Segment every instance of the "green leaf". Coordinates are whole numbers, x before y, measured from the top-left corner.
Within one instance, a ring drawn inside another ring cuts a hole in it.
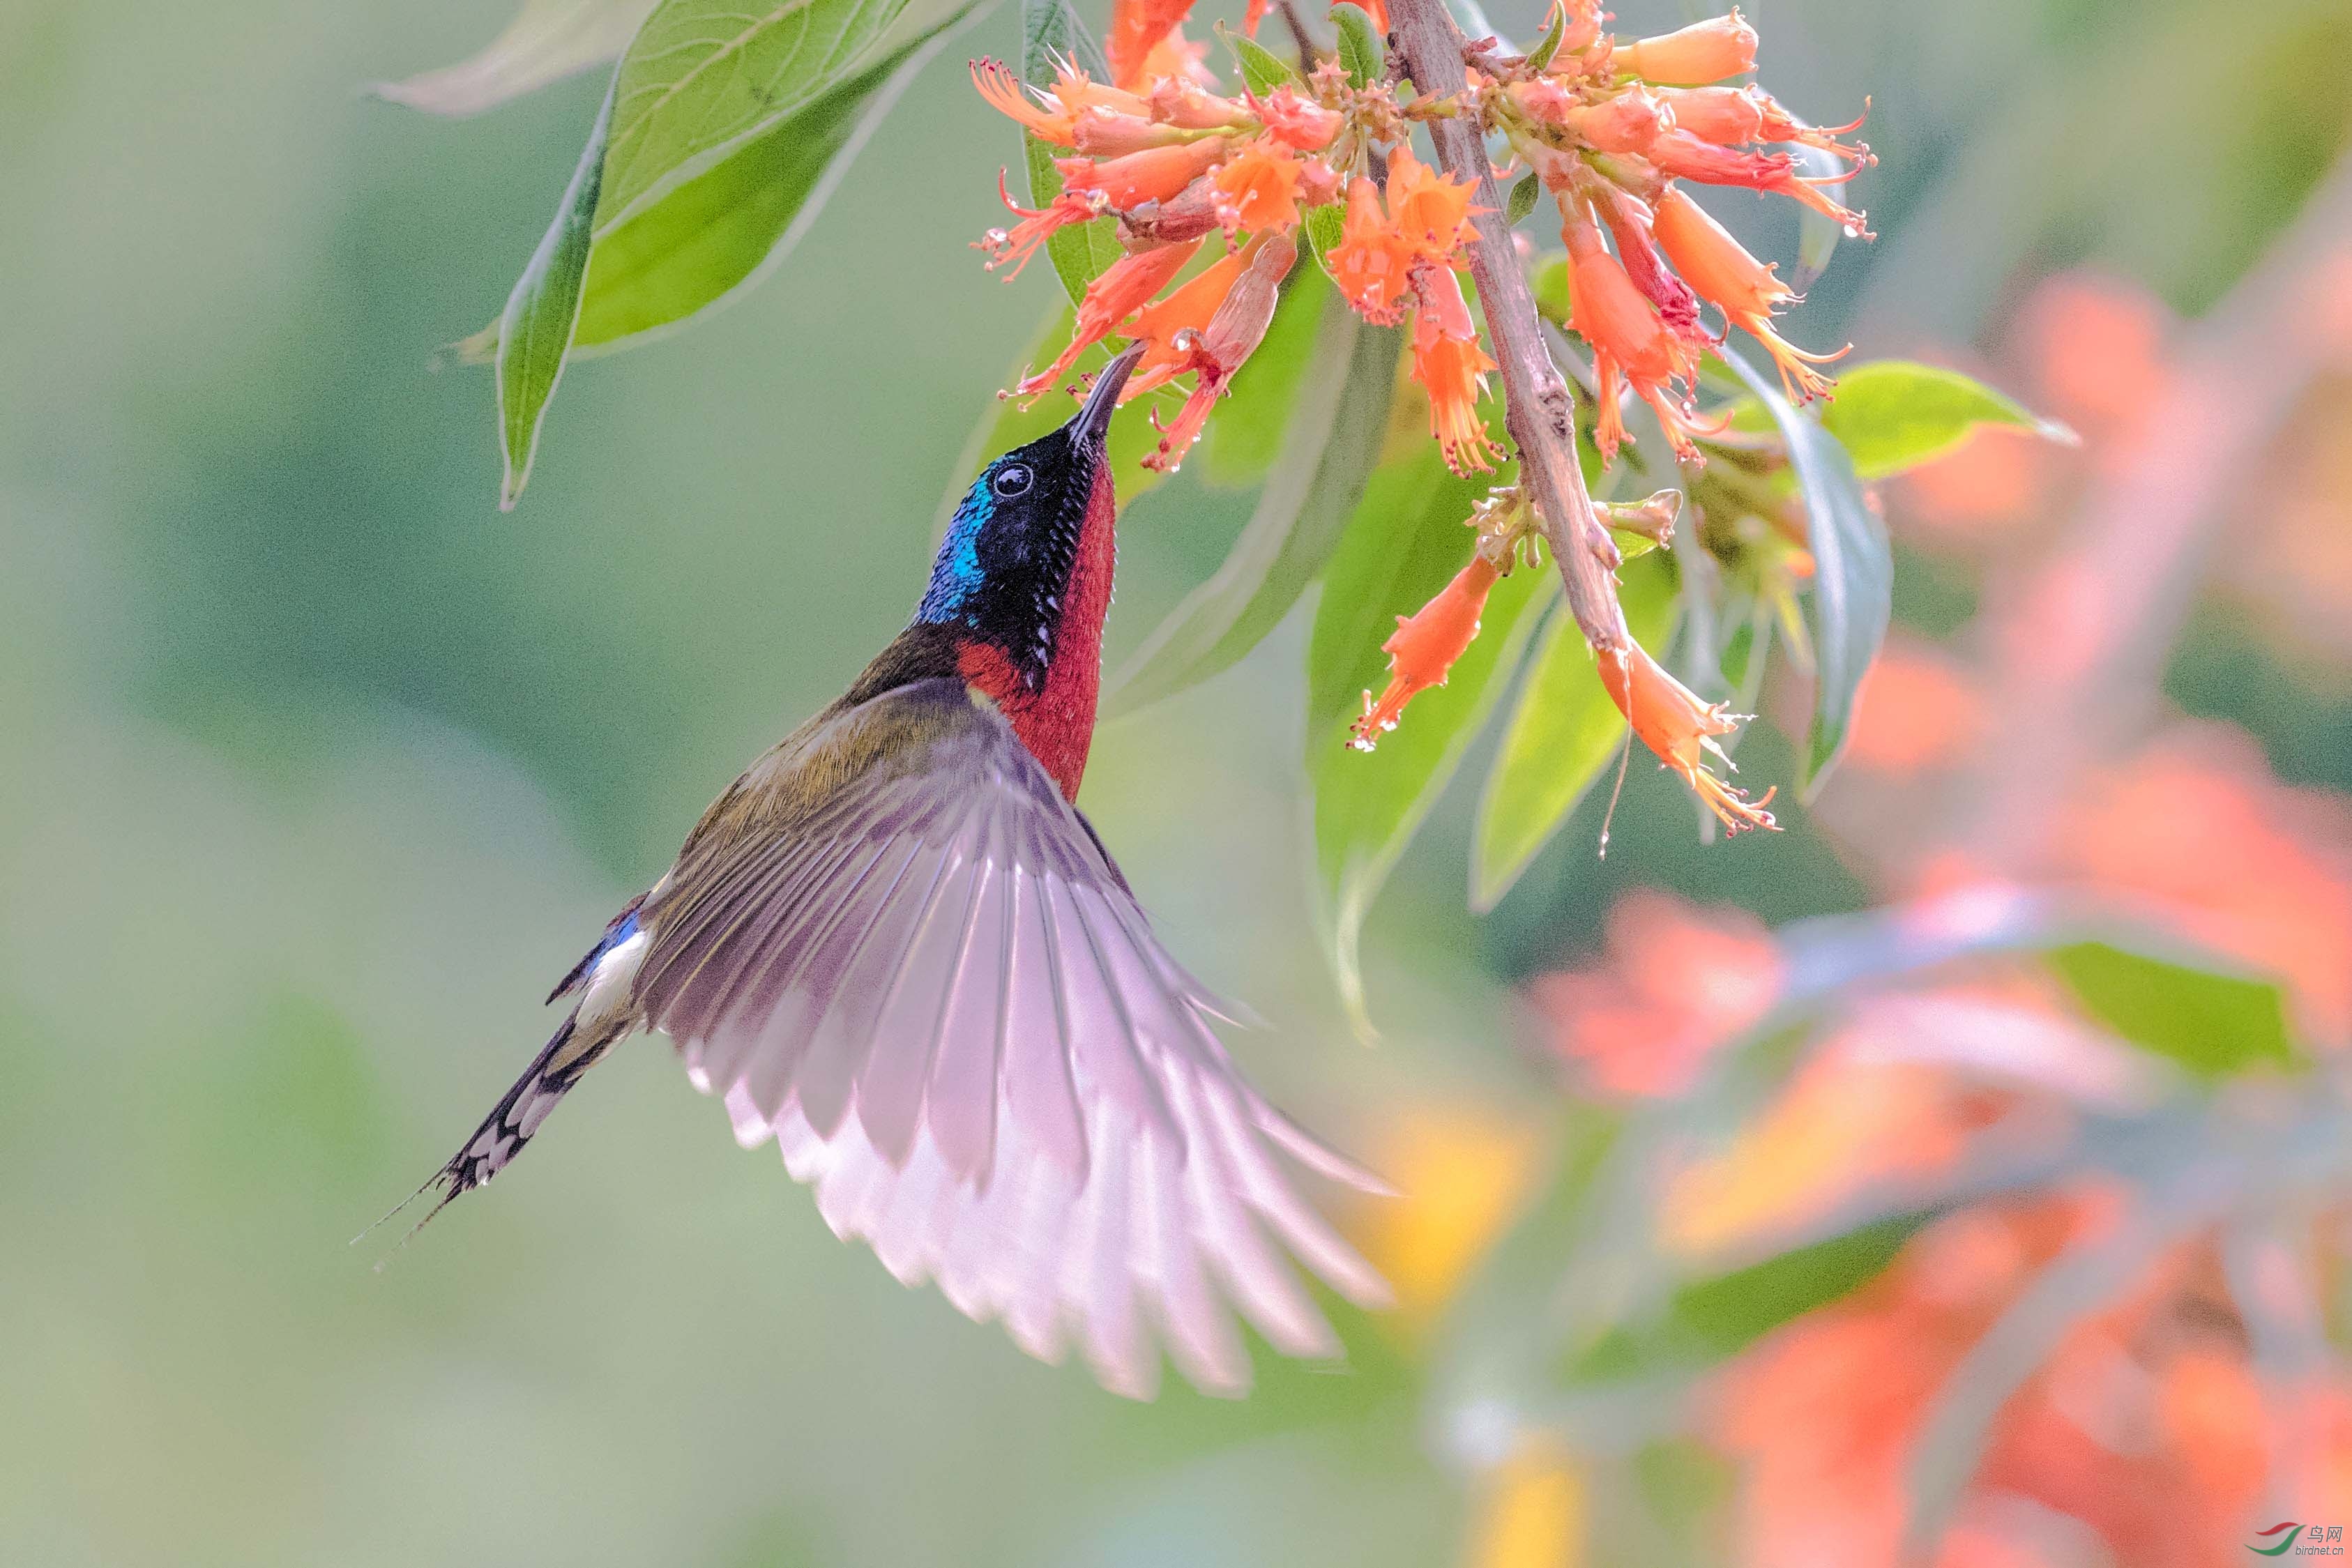
[[[1051,83],[1062,60],[1074,64],[1094,81],[1107,83],[1112,75],[1100,45],[1067,0],[1023,0],[1021,14],[1023,38],[1023,71],[1025,78],[1041,84]]]
[[[1304,86],[1304,80],[1290,64],[1244,34],[1230,29],[1221,21],[1216,26],[1216,33],[1233,54],[1244,79],[1251,92],[1264,97],[1281,85]]]
[[[459,344],[460,354],[494,360],[503,464],[501,509],[511,509],[528,480],[549,401],[566,363],[581,349],[612,350],[663,334],[740,290],[785,254],[824,201],[840,169],[934,39],[971,12],[973,0],[874,59],[873,49],[907,9],[907,0],[793,0],[760,16],[747,16],[709,0],[664,0],[646,21],[622,58],[556,219],[519,280],[495,329]]]
[[[1345,205],[1342,201],[1307,207],[1303,214],[1302,232],[1318,265],[1328,274],[1330,267],[1328,253],[1339,244],[1344,233]]]
[[[1618,1326],[1578,1354],[1566,1371],[1570,1383],[1622,1381],[1665,1373],[1688,1375],[1726,1360],[1780,1326],[1842,1298],[1884,1272],[1909,1240],[1942,1210],[1928,1208],[1887,1217],[1843,1234],[1790,1250],[1748,1267],[1684,1284],[1675,1291],[1664,1312],[1647,1322]]]
[[[1791,407],[1773,382],[1727,344],[1722,356],[1769,413],[1783,437],[1809,520],[1809,543],[1817,569],[1804,605],[1815,663],[1815,706],[1805,748],[1806,765],[1802,799],[1815,796],[1845,743],[1857,688],[1884,640],[1891,614],[1893,563],[1890,541],[1883,520],[1866,499],[1846,449],[1816,419]]]
[[[1507,223],[1514,228],[1535,211],[1541,193],[1541,185],[1538,175],[1528,173],[1514,184],[1507,199]]]
[[[1360,1026],[1368,1028],[1358,947],[1363,921],[1390,870],[1454,773],[1502,690],[1559,580],[1556,571],[1523,568],[1497,583],[1488,600],[1480,633],[1453,668],[1447,683],[1416,695],[1399,727],[1368,754],[1349,748],[1349,726],[1361,711],[1362,693],[1386,685],[1387,656],[1379,650],[1402,616],[1415,612],[1468,561],[1471,536],[1464,523],[1489,482],[1451,476],[1433,445],[1422,444],[1376,473],[1327,572],[1309,650],[1308,759],[1320,879],[1329,902],[1331,953],[1342,997]],[[1508,468],[1491,483],[1510,483]]]
[[[1253,515],[1216,574],[1189,596],[1150,636],[1114,683],[1113,711],[1126,712],[1183,689],[1230,667],[1280,622],[1329,559],[1363,494],[1388,424],[1402,344],[1402,329],[1365,325],[1318,277],[1313,288],[1323,316],[1311,360],[1315,368],[1283,434],[1283,450]]]
[[[2187,956],[2160,956],[2101,941],[2084,941],[2053,949],[2047,959],[2084,1007],[2105,1026],[2130,1042],[2208,1078],[2226,1077],[2260,1066],[2293,1068],[2303,1064],[2287,1019],[2282,988],[2270,981],[2214,967]]]
[[[1052,82],[1063,60],[1073,63],[1098,83],[1109,80],[1109,70],[1099,45],[1066,0],[1023,0],[1021,16],[1024,42],[1022,74],[1027,82]],[[1073,305],[1082,298],[1088,285],[1121,256],[1115,219],[1106,216],[1059,229],[1045,241],[1046,255]],[[1025,131],[1022,132],[1024,167],[1032,207],[1043,208],[1060,193],[1064,183],[1055,161],[1070,153]]]
[[[1471,859],[1470,906],[1482,915],[1496,905],[1573,811],[1585,791],[1617,754],[1625,723],[1598,678],[1593,657],[1572,617],[1555,615],[1544,636],[1508,722],[1479,806]],[[1629,631],[1643,646],[1662,648],[1669,636],[1677,601],[1670,555],[1662,552],[1625,568],[1621,574],[1621,598]]]
[[[2073,444],[2078,438],[2062,423],[2036,417],[2008,397],[1957,371],[1911,361],[1878,361],[1857,366],[1839,375],[1835,397],[1822,411],[1820,421],[1845,446],[1862,480],[1876,481],[1927,462],[1957,447],[1981,424],[2005,425],[2031,430],[2050,439]]]
[[[629,347],[675,330],[704,311],[732,299],[782,261],[801,238],[868,136],[944,39],[943,34],[971,13],[971,3],[931,29],[892,49],[702,173],[677,186],[617,225],[598,231],[590,259],[585,294],[572,350],[575,358]]]
[[[1790,285],[1800,294],[1809,289],[1826,270],[1844,233],[1839,222],[1810,207],[1799,208],[1799,238],[1797,256]],[[1801,142],[1786,150],[1795,155],[1801,173],[1817,178],[1835,175],[1844,172],[1844,163],[1825,150]]]
[[[1538,256],[1533,267],[1530,287],[1539,316],[1548,323],[1563,330],[1567,329],[1572,308],[1570,267],[1566,252],[1553,251]]]
[[[614,89],[609,89],[581,158],[552,221],[510,294],[499,321],[494,371],[503,469],[499,508],[511,511],[528,480],[549,401],[564,368],[580,308],[597,205]]]
[[[1318,376],[1342,374],[1346,362],[1344,357],[1320,358],[1326,317],[1336,301],[1324,274],[1316,267],[1300,266],[1292,269],[1266,334],[1235,376],[1228,395],[1214,409],[1201,444],[1186,462],[1205,484],[1226,489],[1248,488],[1265,481],[1288,433],[1293,408],[1310,372]]]
[[[1331,8],[1330,16],[1338,32],[1338,56],[1349,82],[1358,89],[1366,88],[1381,78],[1385,70],[1385,47],[1367,12],[1361,6],[1344,1]]]
[[[1772,1330],[1853,1291],[1885,1270],[1910,1239],[1941,1210],[1930,1208],[1890,1217],[1837,1237],[1791,1250],[1741,1270],[1686,1284],[1675,1292],[1673,1312],[1696,1342],[1718,1359],[1737,1353]]]
[[[647,19],[622,59],[615,87],[598,229],[614,228],[667,191],[706,170],[736,148],[791,118],[858,68],[902,15],[908,0],[790,0],[750,14],[729,0],[665,0]]]
[[[1545,33],[1536,45],[1526,53],[1526,63],[1528,69],[1540,73],[1548,68],[1564,38],[1566,20],[1566,5],[1556,2],[1550,11],[1549,24]]]
[[[1401,440],[1375,470],[1325,574],[1308,647],[1307,733],[1310,761],[1320,754],[1325,732],[1351,721],[1360,710],[1361,692],[1384,684],[1387,659],[1378,647],[1394,629],[1397,615],[1416,610],[1465,563],[1470,533],[1463,525],[1486,486],[1451,475],[1433,443]]]
[[[371,90],[378,97],[421,111],[452,117],[470,116],[617,57],[629,42],[657,0],[526,0],[515,18],[488,46],[462,62],[394,81],[374,84]]]

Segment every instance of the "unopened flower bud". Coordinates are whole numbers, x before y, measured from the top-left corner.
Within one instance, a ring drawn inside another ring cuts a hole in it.
[[[1701,21],[1673,33],[1617,45],[1613,59],[1619,71],[1659,85],[1704,86],[1754,69],[1759,41],[1756,31],[1736,9],[1727,15]]]

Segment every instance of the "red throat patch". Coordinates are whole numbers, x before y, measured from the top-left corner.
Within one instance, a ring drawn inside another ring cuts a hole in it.
[[[1101,633],[1110,599],[1116,555],[1116,499],[1108,464],[1099,465],[1073,566],[1062,595],[1063,604],[1042,686],[1034,693],[1022,686],[1004,652],[984,643],[965,643],[960,653],[961,671],[968,685],[999,705],[1018,737],[1054,779],[1066,799],[1075,800],[1087,766],[1097,711],[1101,670]]]

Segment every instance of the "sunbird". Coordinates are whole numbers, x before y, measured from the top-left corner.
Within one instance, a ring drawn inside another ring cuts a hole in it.
[[[1234,1016],[1170,956],[1076,799],[1091,747],[1114,566],[1116,505],[1106,431],[1140,346],[1107,365],[1067,424],[988,464],[959,504],[913,621],[839,697],[753,763],[701,816],[668,872],[619,914],[548,999],[577,998],[553,1036],[455,1156],[418,1190],[441,1193],[426,1219],[510,1164],[563,1096],[621,1040],[643,1029],[669,1035],[696,1089],[720,1098],[745,1148],[773,1139],[837,1236],[865,1239],[901,1282],[932,1281],[972,1320],[1001,1319],[1022,1350],[1055,1363],[1074,1340],[1106,1388],[1141,1399],[1157,1391],[1160,1343],[1188,1379],[1212,1394],[1244,1393],[1252,1371],[1228,1300],[1284,1354],[1332,1359],[1340,1344],[1284,1253],[1360,1305],[1388,1302],[1381,1276],[1297,1195],[1274,1151],[1338,1183],[1385,1194],[1380,1179],[1304,1133],[1245,1082],[1213,1028]]]

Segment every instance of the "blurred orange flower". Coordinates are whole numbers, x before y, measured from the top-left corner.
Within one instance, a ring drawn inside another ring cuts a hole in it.
[[[1886,1274],[1851,1298],[1773,1334],[1720,1381],[1714,1426],[1722,1442],[1746,1462],[1742,1539],[1752,1568],[1876,1568],[1897,1560],[1908,1502],[1910,1447],[1938,1391],[1973,1345],[2038,1271],[2064,1248],[2099,1234],[2116,1218],[2118,1194],[2094,1190],[1966,1210],[1920,1234]],[[2261,1495],[2266,1458],[2262,1397],[2242,1354],[2242,1333],[2209,1249],[2193,1246],[2172,1254],[2115,1307],[2081,1322],[2002,1410],[1970,1487],[1969,1528],[1936,1559],[1942,1568],[2001,1560],[1999,1552],[2030,1547],[2002,1528],[2000,1500],[2013,1498],[2074,1519],[2097,1535],[2119,1568],[2198,1568],[2232,1559]]]
[[[1905,779],[1959,763],[1972,757],[1990,733],[1990,716],[1982,692],[1958,662],[1927,642],[1897,632],[1890,636],[1861,684],[1845,764]]]
[[[1688,1088],[1710,1051],[1759,1020],[1779,993],[1783,970],[1780,951],[1759,921],[1727,906],[1701,910],[1661,891],[1637,888],[1620,899],[1607,916],[1604,955],[1585,967],[1539,976],[1529,984],[1529,997],[1549,1029],[1553,1051],[1591,1088],[1607,1096],[1664,1096]]]
[[[2252,739],[2234,727],[2212,724],[2183,725],[2090,783],[2070,808],[2061,834],[2062,871],[2145,905],[2149,915],[2174,925],[2191,938],[2290,982],[2294,1003],[2319,1044],[2340,1043],[2352,1034],[2352,805],[2333,794],[2278,783]]]

